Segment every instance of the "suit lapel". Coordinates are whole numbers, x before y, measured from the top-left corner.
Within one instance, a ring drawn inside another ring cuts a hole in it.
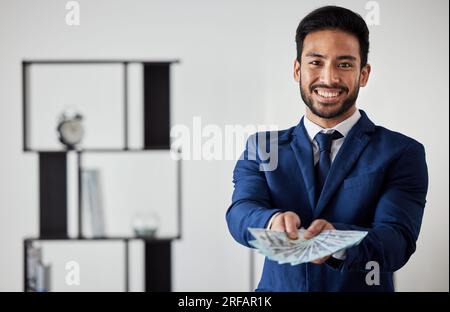
[[[314,164],[312,146],[303,123],[303,117],[299,124],[295,128],[293,134],[294,136],[290,144],[293,151],[298,164],[301,170],[308,197],[308,201],[312,210],[315,206],[315,189],[314,168]]]
[[[323,188],[322,193],[318,200],[317,205],[313,213],[315,219],[319,216],[347,175],[368,143],[370,139],[369,133],[374,131],[374,124],[370,121],[365,113],[361,109],[361,118],[350,131],[333,162]]]

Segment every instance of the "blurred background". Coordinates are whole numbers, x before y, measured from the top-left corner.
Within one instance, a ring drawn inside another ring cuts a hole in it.
[[[223,130],[226,125],[275,125],[281,129],[296,125],[304,111],[297,85],[292,76],[295,54],[295,30],[302,17],[320,5],[335,4],[349,8],[371,21],[369,62],[373,68],[368,87],[361,90],[357,103],[375,123],[415,138],[425,145],[430,179],[427,204],[416,252],[404,268],[396,273],[397,291],[448,291],[449,243],[448,71],[449,31],[448,1],[328,1],[208,0],[90,0],[69,1],[57,0],[0,0],[0,135],[1,139],[0,186],[0,291],[22,291],[24,279],[24,238],[39,236],[39,159],[37,154],[23,151],[22,60],[98,59],[121,60],[181,61],[170,65],[170,124],[185,125],[192,133],[194,118],[200,117],[203,126],[214,125]],[[86,155],[83,163],[86,169],[100,169],[101,175],[104,236],[132,237],[136,222],[157,222],[160,236],[176,237],[180,228],[182,237],[171,244],[171,289],[175,291],[248,291],[254,289],[259,278],[262,259],[233,241],[227,230],[225,215],[233,191],[232,176],[235,160],[184,160],[179,175],[173,160],[162,150],[149,153],[93,153]],[[124,94],[122,66],[115,64],[90,67],[32,67],[29,72],[30,147],[43,150],[62,149],[56,138],[57,117],[66,104],[89,103],[80,110],[87,112],[85,147],[122,149],[124,122],[121,102],[126,95],[130,106],[127,117],[130,147],[142,149],[142,106],[142,78],[139,61],[134,61],[128,69],[129,86]],[[125,287],[124,267],[129,267],[128,290],[141,291],[145,289],[145,246],[142,240],[131,240],[127,246],[122,240],[58,241],[35,242],[42,250],[43,262],[51,264],[51,290],[72,291],[124,291]],[[76,174],[76,154],[68,157],[68,181],[67,231],[73,237],[77,235],[77,194],[73,178]],[[67,274],[73,271],[73,262],[79,267],[79,284],[67,283]],[[79,20],[73,23],[74,2],[79,7]],[[74,92],[64,84],[86,87]],[[182,219],[179,215],[177,195],[180,195]],[[177,194],[177,186],[181,186],[182,194]]]

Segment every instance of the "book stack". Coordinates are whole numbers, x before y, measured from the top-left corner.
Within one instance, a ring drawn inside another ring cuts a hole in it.
[[[51,264],[44,264],[42,261],[42,247],[35,247],[31,245],[27,249],[27,273],[26,282],[27,280],[26,290],[32,292],[46,292],[50,291],[51,279]]]

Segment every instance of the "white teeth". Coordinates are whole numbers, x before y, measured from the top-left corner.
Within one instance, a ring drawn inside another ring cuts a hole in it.
[[[317,90],[317,92],[320,96],[329,98],[333,97],[337,97],[339,94],[339,92],[326,92]]]

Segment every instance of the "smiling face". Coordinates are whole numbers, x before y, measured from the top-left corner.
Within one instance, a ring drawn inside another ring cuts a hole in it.
[[[323,119],[333,119],[343,120],[350,116],[355,110],[355,103],[358,96],[359,88],[366,85],[370,72],[370,65],[367,64],[361,69],[361,63],[359,43],[357,37],[351,34],[338,30],[321,30],[309,33],[304,39],[301,57],[301,64],[296,60],[294,66],[294,77],[299,83],[302,98],[311,113],[317,117]]]

